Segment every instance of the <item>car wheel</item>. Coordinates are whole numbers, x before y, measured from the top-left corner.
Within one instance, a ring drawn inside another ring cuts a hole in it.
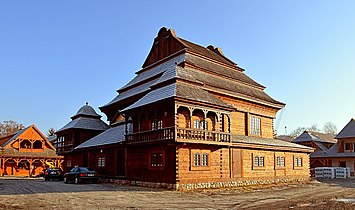
[[[76,177],[74,181],[75,184],[79,184],[79,179]]]
[[[67,177],[64,177],[64,183],[67,184],[68,182]]]

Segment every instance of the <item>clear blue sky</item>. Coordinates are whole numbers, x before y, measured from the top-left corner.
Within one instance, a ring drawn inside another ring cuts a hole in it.
[[[92,1],[88,0],[64,1],[0,1],[0,121],[14,120],[26,126],[35,123],[45,134],[50,127],[58,129],[66,124],[81,106],[88,102],[99,112],[98,107],[104,105],[116,96],[116,90],[128,82],[141,67],[159,30],[163,26],[175,29],[178,36],[204,46],[211,44],[221,47],[227,56],[246,69],[245,73],[258,82],[267,87],[266,92],[274,98],[288,104],[282,115],[279,134],[283,134],[285,124],[289,133],[299,126],[310,126],[315,123],[321,128],[327,120],[335,123],[339,131],[355,114],[355,1],[311,1],[307,0],[301,1],[185,1]]]

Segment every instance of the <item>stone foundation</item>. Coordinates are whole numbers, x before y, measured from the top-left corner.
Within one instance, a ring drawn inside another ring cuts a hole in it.
[[[183,191],[186,191],[200,189],[208,189],[225,188],[229,188],[242,187],[249,186],[268,185],[272,184],[289,183],[300,183],[309,182],[310,178],[308,177],[305,177],[301,178],[287,178],[281,179],[261,180],[243,180],[239,181],[219,182],[214,182],[198,183],[180,184],[176,184],[176,188],[175,189]]]
[[[157,182],[133,181],[120,179],[106,178],[101,179],[102,182],[113,183],[121,185],[126,185],[139,186],[153,188],[157,188],[172,189],[182,191],[188,191],[200,189],[210,189],[227,188],[231,188],[251,186],[265,185],[285,183],[302,183],[309,182],[310,178],[308,177],[302,177],[298,178],[286,178],[282,179],[260,180],[244,180],[240,181],[218,182],[192,183],[184,184],[159,183]]]

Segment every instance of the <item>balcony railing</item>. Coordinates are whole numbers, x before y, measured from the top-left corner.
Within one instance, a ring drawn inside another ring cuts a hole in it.
[[[127,144],[128,143],[139,143],[156,141],[169,140],[173,140],[174,138],[174,127],[168,127],[170,128],[165,128],[147,131],[131,134],[126,135]]]
[[[176,138],[180,140],[197,140],[202,141],[225,142],[230,142],[230,133],[225,133],[213,131],[194,129],[183,128],[179,128],[169,127],[170,128],[165,128],[154,130],[140,132],[126,135],[127,143],[141,143],[157,141],[170,140],[175,140],[175,132],[176,134]]]
[[[203,130],[194,129],[182,128],[177,128],[176,133],[177,133],[177,137],[178,139],[197,140],[207,141],[222,142],[230,142],[230,135],[229,133],[225,133],[213,131]]]

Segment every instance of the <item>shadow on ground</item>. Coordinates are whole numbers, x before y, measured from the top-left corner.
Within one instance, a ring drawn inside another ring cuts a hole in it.
[[[42,178],[6,178],[0,177],[0,195],[15,195],[28,194],[51,193],[57,193],[80,192],[87,192],[110,191],[138,191],[142,192],[155,191],[164,191],[164,189],[157,189],[142,187],[121,185],[108,183],[90,184],[92,183],[78,184],[66,184],[62,181],[55,181],[57,180],[50,181],[46,181]]]

